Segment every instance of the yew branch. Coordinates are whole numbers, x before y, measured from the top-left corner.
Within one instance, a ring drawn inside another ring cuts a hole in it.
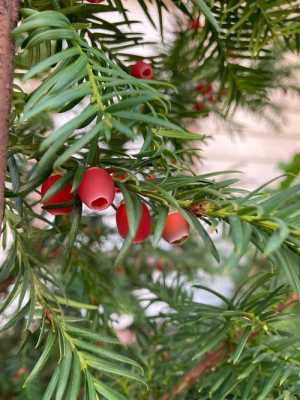
[[[6,171],[7,151],[7,147],[9,128],[11,100],[13,73],[14,47],[14,42],[11,33],[17,22],[20,0],[0,0],[0,92],[1,96],[0,107],[0,233],[3,219],[4,205],[4,188]]]
[[[193,384],[201,378],[204,374],[210,370],[217,368],[218,366],[231,352],[230,348],[226,342],[223,342],[217,350],[207,353],[203,359],[194,367],[184,374],[184,375],[177,385],[173,387],[170,393],[165,393],[159,400],[168,400],[172,399],[181,394],[193,386]],[[285,302],[278,304],[276,308],[276,312],[280,313],[284,311],[296,303],[300,300],[299,293],[292,293]],[[253,333],[250,337],[255,337],[257,332],[253,332]]]

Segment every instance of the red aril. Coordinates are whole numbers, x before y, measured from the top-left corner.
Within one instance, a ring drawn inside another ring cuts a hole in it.
[[[166,219],[165,224],[163,231],[162,236],[166,241],[172,244],[180,244],[184,242],[188,238],[190,229],[189,225],[182,215],[179,212],[175,211],[170,213],[169,213]]]
[[[132,243],[139,243],[147,239],[151,232],[151,217],[149,211],[147,207],[144,203],[141,203],[141,212],[139,224],[134,238]],[[116,222],[118,231],[121,237],[126,238],[128,234],[129,230],[127,214],[126,210],[126,206],[123,201],[118,208],[116,214]]]
[[[155,181],[157,179],[156,175],[148,175],[146,178],[147,181]]]
[[[115,195],[115,188],[113,180],[109,173],[105,169],[97,167],[89,167],[84,173],[82,179],[78,188],[78,193],[81,200],[86,205],[91,209],[99,211],[103,210],[109,207],[113,202]]]
[[[201,112],[205,110],[205,104],[201,102],[197,102],[193,104],[193,110],[199,112]]]
[[[196,86],[196,90],[200,93],[204,95],[210,94],[214,91],[213,90],[212,84],[208,83],[200,83]]]
[[[153,78],[153,73],[152,66],[149,64],[142,61],[138,61],[138,62],[132,65],[131,67],[130,74],[136,78],[140,79],[144,79],[149,80]]]
[[[71,212],[73,207],[71,206],[65,206],[52,208],[47,206],[57,206],[62,203],[68,203],[73,201],[74,197],[71,191],[72,188],[70,183],[66,183],[63,187],[47,200],[43,202],[45,209],[50,213],[54,215],[62,215],[67,214]],[[56,183],[62,176],[58,174],[55,174],[48,177],[43,183],[41,187],[41,195],[43,198],[52,185]]]
[[[198,18],[194,18],[190,21],[190,25],[189,25],[191,30],[196,31],[198,31],[202,26],[199,16]]]

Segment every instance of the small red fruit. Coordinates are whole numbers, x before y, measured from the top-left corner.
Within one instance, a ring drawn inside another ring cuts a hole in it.
[[[109,173],[104,169],[97,167],[91,167],[86,170],[83,175],[82,179],[78,188],[78,193],[80,198],[82,202],[92,209],[99,211],[103,210],[109,207],[113,202],[115,195],[115,188],[113,180]]]
[[[137,62],[131,66],[130,74],[136,78],[140,79],[144,79],[151,80],[153,77],[153,73],[152,66],[149,64],[142,61],[139,61]]]
[[[104,0],[87,0],[87,2],[94,4],[98,4],[102,2]]]
[[[155,267],[156,270],[160,272],[164,271],[163,270],[163,261],[160,259],[159,258],[156,262]]]
[[[52,250],[50,254],[50,255],[52,258],[56,258],[60,256],[63,250],[61,246],[58,246]]]
[[[172,244],[180,244],[184,242],[188,238],[190,229],[189,225],[182,215],[176,211],[168,214],[163,231],[162,236],[166,241]]]
[[[209,94],[207,97],[208,102],[213,103],[214,101],[214,95],[213,94]]]
[[[149,211],[147,207],[144,203],[141,203],[141,213],[139,225],[134,238],[132,242],[136,244],[145,240],[150,235],[151,231],[151,217]],[[123,201],[118,208],[116,214],[116,222],[118,231],[121,237],[126,238],[128,234],[129,229],[128,224],[128,220],[126,210],[126,206]]]
[[[47,207],[50,206],[58,205],[61,203],[65,203],[73,201],[74,198],[71,192],[72,187],[70,183],[66,183],[60,190],[44,202],[44,208],[50,213],[54,215],[62,215],[70,213],[72,210],[72,206],[65,207],[51,208]],[[48,177],[43,183],[41,187],[41,196],[43,197],[53,184],[55,184],[62,176],[58,174],[55,174]]]
[[[199,112],[200,112],[204,111],[205,107],[205,104],[201,102],[197,102],[193,104],[193,110]]]
[[[212,84],[204,83],[200,83],[196,86],[196,90],[200,93],[204,95],[210,94],[214,91],[213,90]]]
[[[146,178],[147,181],[155,181],[157,179],[156,175],[148,175]]]
[[[193,31],[198,31],[202,26],[201,22],[199,17],[197,18],[193,18],[190,22],[190,29],[195,30]]]

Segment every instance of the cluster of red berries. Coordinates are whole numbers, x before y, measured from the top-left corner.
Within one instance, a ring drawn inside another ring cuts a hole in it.
[[[212,84],[208,83],[200,83],[196,86],[195,90],[201,95],[202,99],[193,104],[193,108],[195,112],[196,111],[200,112],[205,110],[206,108],[206,103],[208,102],[212,103],[214,100],[213,92],[213,88]]]
[[[89,208],[93,210],[100,211],[105,209],[112,205],[117,191],[112,177],[108,170],[97,167],[91,167],[85,170],[77,190],[78,198]],[[74,199],[71,184],[67,183],[58,191],[44,202],[44,208],[50,213],[54,215],[64,215],[72,212]],[[188,237],[189,233],[189,225],[179,212],[171,212],[167,216],[162,236],[167,241],[172,244],[180,243]],[[132,243],[140,243],[147,239],[150,235],[152,222],[149,210],[146,204],[141,201],[141,215],[139,225]],[[126,206],[124,202],[121,202],[116,211],[116,223],[118,231],[121,237],[126,238],[128,234],[129,230]],[[48,177],[41,187],[41,194],[43,198],[47,192],[61,177],[58,173]]]

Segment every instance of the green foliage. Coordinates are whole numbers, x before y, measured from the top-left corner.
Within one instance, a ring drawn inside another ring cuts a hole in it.
[[[296,399],[298,391],[299,360],[297,324],[290,314],[277,311],[292,291],[300,294],[299,257],[300,250],[299,185],[286,180],[281,190],[269,190],[267,184],[251,193],[237,188],[238,179],[229,177],[234,170],[195,175],[192,161],[200,155],[196,146],[203,148],[207,133],[188,132],[185,120],[214,112],[224,117],[238,106],[248,106],[257,113],[269,103],[270,91],[275,87],[299,89],[289,82],[297,66],[282,66],[286,49],[298,51],[299,37],[297,1],[242,2],[197,0],[187,3],[175,0],[172,5],[180,13],[179,30],[173,42],[151,58],[156,80],[139,80],[129,74],[129,63],[140,58],[131,48],[147,44],[143,33],[137,33],[124,5],[120,0],[95,5],[73,0],[23,0],[20,24],[13,33],[17,43],[16,82],[14,86],[6,183],[6,199],[2,241],[4,251],[0,274],[1,311],[6,322],[0,328],[6,345],[1,350],[8,355],[3,368],[10,384],[0,377],[0,386],[6,398],[51,399],[157,399],[173,390],[180,377],[212,352],[224,346],[224,357],[207,375],[177,395],[182,399]],[[125,201],[129,223],[129,235],[121,245],[102,215],[85,213],[76,194],[84,169],[91,164],[114,170],[113,178]],[[35,209],[40,200],[39,186],[55,170],[64,174],[44,197],[44,201],[70,181],[75,196],[72,215],[50,219],[45,210]],[[191,226],[192,235],[185,244],[172,250],[162,247],[160,240],[168,210],[178,210]],[[213,275],[223,273],[231,276],[237,287],[234,294],[226,296],[199,283],[199,270]],[[134,314],[131,332],[136,334],[135,344],[123,347],[114,336],[114,314]],[[132,241],[139,223],[141,200],[149,206],[153,222],[151,241],[134,247]],[[164,15],[175,11],[162,1],[155,1],[159,22],[157,27],[146,2],[139,0],[139,4],[153,25],[164,34]],[[195,301],[187,286],[211,292],[223,304],[214,306]],[[194,90],[199,82],[213,83],[213,103]],[[151,317],[146,310],[159,301],[169,306],[168,311]],[[205,25],[197,30],[187,29],[191,19],[200,15]],[[138,289],[148,289],[148,305],[144,307],[136,295]],[[230,251],[224,252],[215,235],[222,232]],[[298,159],[296,155],[286,172],[297,174]],[[192,105],[200,100],[207,102],[203,111],[192,110]],[[60,115],[64,122],[59,126],[53,126],[52,115]],[[119,18],[115,23],[105,16],[113,11]],[[128,152],[128,145],[142,141],[138,148]],[[24,89],[29,82],[36,83],[30,94]],[[22,376],[15,376],[21,367],[26,369]],[[10,350],[21,357],[10,357]]]
[[[286,163],[281,162],[279,166],[283,172],[283,173],[287,175],[285,177],[282,181],[281,184],[281,188],[285,189],[286,188],[290,186],[297,178],[299,174],[300,170],[300,156],[297,152],[290,161]]]

